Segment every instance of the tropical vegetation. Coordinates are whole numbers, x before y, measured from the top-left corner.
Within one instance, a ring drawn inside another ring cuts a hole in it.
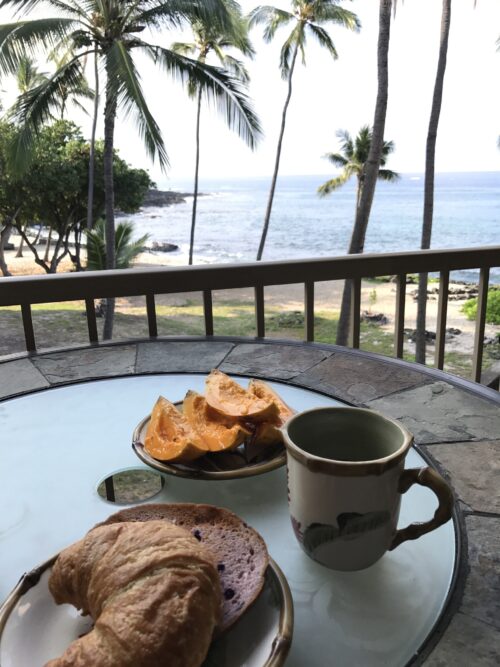
[[[140,253],[144,250],[150,235],[146,234],[134,240],[134,225],[128,221],[122,221],[117,224],[115,238],[115,249],[116,265],[117,269],[128,269]],[[104,270],[106,266],[106,256],[105,223],[102,218],[97,221],[95,227],[91,230],[86,230],[87,246],[87,270]]]
[[[246,94],[237,80],[222,70],[188,58],[141,36],[144,32],[158,36],[158,30],[183,25],[189,20],[215,25],[229,32],[233,30],[233,16],[223,0],[206,0],[202,2],[189,0],[89,0],[79,3],[68,0],[0,0],[0,7],[10,7],[26,14],[39,6],[57,12],[53,17],[27,20],[0,26],[0,71],[12,72],[26,54],[33,55],[40,46],[49,51],[62,43],[69,45],[74,55],[43,83],[19,98],[17,118],[22,130],[17,136],[15,156],[16,164],[23,166],[27,163],[39,127],[51,117],[61,87],[71,87],[80,76],[82,61],[90,55],[97,57],[105,74],[104,107],[104,162],[107,269],[115,269],[115,231],[113,161],[115,122],[120,111],[133,117],[148,154],[164,168],[168,167],[168,155],[158,124],[152,115],[142,90],[135,54],[144,56],[168,73],[187,83],[195,81],[202,94],[216,99],[230,126],[245,138],[256,133],[256,120]],[[103,337],[112,338],[114,302],[109,300]]]
[[[318,189],[319,196],[327,196],[349,181],[351,177],[355,176],[357,180],[356,201],[354,222],[348,254],[359,252],[358,240],[360,235],[360,226],[359,210],[363,196],[366,179],[367,165],[370,154],[373,134],[369,126],[363,126],[354,140],[348,132],[344,130],[337,131],[337,135],[341,141],[340,152],[326,154],[326,158],[336,167],[341,169],[340,174],[321,185]],[[337,332],[337,344],[346,344],[349,327],[351,286],[350,282],[346,281],[343,292],[342,303]],[[400,177],[397,173],[389,169],[384,168],[388,157],[394,151],[394,144],[390,141],[383,141],[381,155],[378,161],[380,166],[377,172],[377,179],[393,183]]]
[[[20,130],[12,124],[0,123],[0,214],[2,221],[1,229],[4,240],[10,230],[15,229],[33,254],[34,261],[47,273],[54,273],[64,258],[69,256],[76,270],[82,270],[81,252],[82,238],[86,225],[87,210],[88,164],[90,147],[75,124],[68,121],[59,121],[40,129],[29,166],[21,178],[13,172],[9,160],[9,149]],[[113,160],[116,208],[126,213],[133,213],[139,209],[146,193],[154,184],[145,170],[132,168],[114,152]],[[96,172],[98,176],[95,189],[93,217],[97,220],[104,215],[105,207],[104,166],[104,145],[102,141],[96,144]],[[46,230],[45,256],[41,255],[29,229],[38,227]],[[3,251],[5,243],[0,243],[0,268],[5,276],[9,274]]]
[[[489,289],[486,308],[486,316],[485,320],[487,323],[500,325],[500,290],[496,289]],[[477,315],[478,302],[478,298],[473,298],[466,301],[462,306],[462,310],[469,320],[475,320]]]

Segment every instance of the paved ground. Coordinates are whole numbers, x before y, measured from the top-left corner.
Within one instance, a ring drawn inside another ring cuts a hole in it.
[[[435,463],[454,488],[461,522],[464,528],[462,548],[464,556],[458,582],[440,631],[424,652],[425,664],[434,667],[480,667],[500,664],[500,394],[480,386],[399,361],[324,345],[226,340],[186,339],[104,346],[13,358],[0,363],[0,399],[42,388],[91,378],[163,372],[207,372],[216,366],[225,372],[265,377],[319,390],[355,405],[371,407],[400,419],[414,433],[416,443]]]

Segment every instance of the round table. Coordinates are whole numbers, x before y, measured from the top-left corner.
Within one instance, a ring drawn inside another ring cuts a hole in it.
[[[230,374],[273,379],[279,392],[296,410],[339,401],[371,407],[402,420],[414,432],[419,450],[408,457],[409,467],[421,466],[429,456],[454,487],[458,497],[456,526],[450,523],[421,540],[402,546],[362,573],[333,573],[309,560],[295,544],[286,511],[286,488],[283,469],[254,478],[214,483],[168,478],[157,502],[210,502],[231,508],[262,533],[272,554],[291,583],[296,611],[294,640],[287,665],[323,665],[328,649],[338,665],[356,664],[371,665],[401,665],[424,661],[429,664],[497,664],[499,653],[499,497],[495,477],[498,465],[500,423],[497,393],[444,374],[394,360],[323,345],[199,338],[104,346],[15,358],[0,364],[1,494],[5,511],[0,520],[0,600],[5,597],[20,575],[76,539],[117,508],[99,498],[95,488],[108,475],[122,469],[143,467],[130,448],[131,431],[161,393],[180,401],[187,389],[201,390],[205,374],[216,366]],[[401,524],[431,516],[435,503],[430,493],[418,487],[415,497],[403,498]],[[356,630],[356,624],[364,626],[364,634]],[[459,564],[453,567],[458,548]]]

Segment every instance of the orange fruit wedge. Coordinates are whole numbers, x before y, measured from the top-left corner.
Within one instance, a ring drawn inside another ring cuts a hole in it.
[[[182,461],[191,461],[206,454],[207,448],[202,439],[182,413],[168,400],[160,396],[157,401],[152,411],[150,421],[148,425],[144,442],[144,449],[153,457],[161,461],[177,462]]]
[[[189,423],[195,431],[197,431],[208,451],[213,452],[221,451],[234,448],[241,444],[246,436],[251,433],[234,420],[232,420],[211,409],[206,400],[203,396],[193,391],[188,391],[183,403],[183,413]]]
[[[253,379],[249,382],[248,391],[260,399],[267,402],[271,401],[278,407],[278,413],[275,418],[258,424],[254,438],[255,444],[265,445],[283,441],[282,433],[279,428],[295,413],[268,384],[261,380]]]
[[[247,391],[231,378],[220,371],[214,369],[208,376],[206,380],[205,397],[209,406],[224,416],[236,419],[260,422],[266,420],[271,420],[277,417],[279,413],[279,408],[273,400],[262,399],[253,393]]]

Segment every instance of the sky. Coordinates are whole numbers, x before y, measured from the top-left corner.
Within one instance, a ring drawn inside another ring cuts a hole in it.
[[[344,129],[355,135],[363,124],[372,124],[377,86],[376,58],[379,3],[375,0],[353,0],[342,4],[360,17],[362,28],[358,34],[333,25],[328,29],[340,56],[335,61],[312,41],[308,43],[305,68],[300,64],[296,70],[282,154],[280,175],[333,174],[323,154],[338,150],[337,130]],[[500,152],[497,147],[497,138],[500,134],[500,52],[496,52],[496,41],[500,34],[500,1],[491,0],[465,0],[453,0],[448,62],[436,152],[436,171],[500,171]],[[442,3],[438,0],[399,0],[396,16],[391,27],[389,94],[385,139],[395,142],[395,150],[386,166],[402,173],[424,172],[426,135],[437,63]],[[255,151],[251,151],[209,106],[203,108],[200,179],[266,177],[272,174],[282,109],[287,90],[279,71],[279,50],[288,33],[286,28],[278,32],[272,44],[264,44],[261,29],[258,25],[251,34],[257,55],[247,66],[251,76],[250,95],[265,133]],[[195,144],[195,104],[181,87],[146,61],[138,60],[145,94],[151,109],[162,130],[171,164],[169,172],[165,175],[146,156],[132,122],[119,119],[116,130],[116,145],[122,157],[135,166],[147,168],[159,185],[170,187],[177,181],[191,178],[194,170]],[[179,39],[189,40],[191,36],[171,33],[161,38],[164,46]],[[91,123],[82,115],[74,113],[74,117],[89,135]],[[244,13],[259,4],[254,0],[239,0]],[[12,14],[2,9],[0,16],[2,22],[12,21]],[[275,0],[274,6],[289,9],[291,4],[286,0]],[[3,83],[8,95],[12,85]],[[102,121],[98,131],[102,137]]]

